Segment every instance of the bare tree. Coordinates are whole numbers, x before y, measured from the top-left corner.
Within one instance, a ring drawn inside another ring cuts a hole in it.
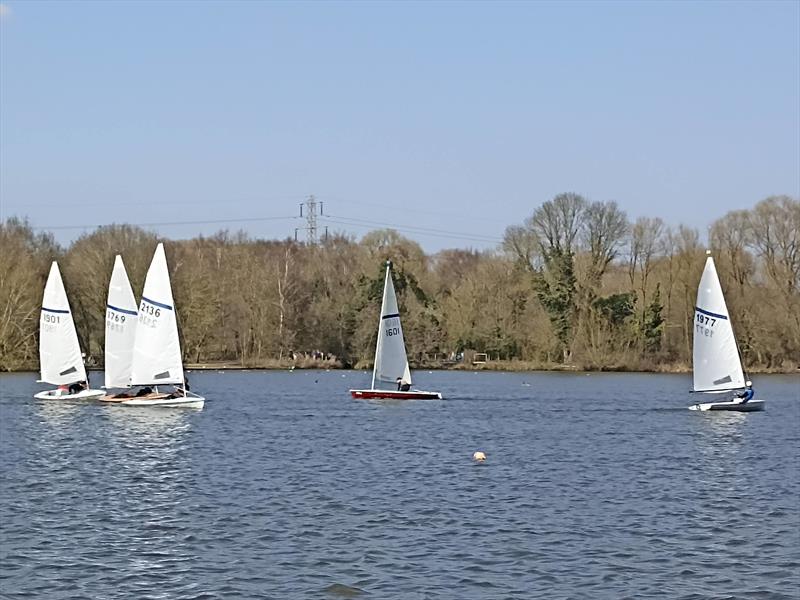
[[[625,212],[620,210],[615,201],[607,202],[593,202],[585,210],[583,218],[583,237],[590,256],[590,271],[589,276],[591,285],[598,286],[609,264],[617,257],[625,239],[629,226]]]
[[[639,282],[638,291],[640,300],[639,305],[639,332],[642,333],[647,305],[648,282],[655,265],[655,259],[659,251],[663,246],[662,236],[664,231],[664,222],[659,218],[639,217],[631,229],[629,258],[628,263],[628,273],[632,289],[637,289],[635,284],[638,273]],[[644,349],[643,338],[640,334],[641,349]]]
[[[587,201],[580,195],[573,193],[563,193],[558,195],[551,201],[543,203],[526,223],[527,227],[537,236],[544,251],[551,253],[555,251],[561,254],[573,254],[574,246],[584,220],[584,214],[588,205]]]
[[[790,294],[800,291],[800,201],[794,200],[787,196],[774,196],[759,202],[750,214],[752,245],[764,262],[769,275],[780,289]]]

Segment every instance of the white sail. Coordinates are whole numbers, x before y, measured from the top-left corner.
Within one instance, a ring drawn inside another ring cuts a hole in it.
[[[68,301],[57,263],[53,261],[44,291],[40,321],[40,357],[41,381],[56,385],[63,385],[87,380],[79,343]]]
[[[693,370],[694,379],[693,383],[695,392],[722,392],[745,387],[745,380],[737,345],[734,335],[730,318],[714,263],[713,258],[708,256],[698,289],[694,318]]]
[[[385,281],[374,364],[372,388],[376,390],[376,382],[395,385],[399,377],[406,383],[411,384],[411,379],[395,292],[391,275],[391,263],[387,263]]]
[[[122,388],[130,386],[134,341],[138,316],[138,311],[135,299],[121,256],[117,255],[115,261],[108,292],[106,314],[105,343],[105,388]]]
[[[177,324],[166,259],[163,244],[159,243],[147,274],[141,302],[139,307],[134,346],[131,379],[132,385],[183,384],[184,378]]]

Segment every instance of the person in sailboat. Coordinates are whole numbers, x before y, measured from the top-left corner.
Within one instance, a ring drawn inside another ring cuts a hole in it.
[[[410,383],[404,382],[402,378],[398,377],[396,381],[397,383],[397,391],[410,391],[411,386]]]
[[[738,398],[742,400],[742,404],[746,403],[754,397],[754,391],[752,388],[752,382],[748,380],[745,383],[746,386],[744,390],[736,396]]]
[[[84,381],[81,381],[70,384],[68,390],[70,394],[77,394],[84,390],[88,389],[88,382]]]

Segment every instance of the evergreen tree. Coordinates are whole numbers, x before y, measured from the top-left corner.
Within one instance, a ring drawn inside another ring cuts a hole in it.
[[[654,296],[646,309],[643,327],[643,333],[645,344],[645,351],[648,353],[654,353],[660,351],[664,326],[663,307],[661,303],[660,284],[657,284]]]

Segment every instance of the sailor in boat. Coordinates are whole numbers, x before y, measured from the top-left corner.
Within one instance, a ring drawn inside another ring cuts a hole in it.
[[[397,391],[410,391],[411,387],[411,384],[403,381],[402,377],[398,377],[396,381],[397,383]]]
[[[185,397],[190,390],[188,375],[184,374],[184,380],[183,385],[175,385],[173,391],[170,395],[170,398],[174,398]]]
[[[81,382],[76,382],[69,385],[68,392],[70,394],[77,394],[84,390],[88,389],[88,381],[79,381]]]
[[[742,404],[746,403],[754,397],[754,391],[752,388],[752,381],[746,381],[746,387],[744,391],[735,396],[740,399]]]

